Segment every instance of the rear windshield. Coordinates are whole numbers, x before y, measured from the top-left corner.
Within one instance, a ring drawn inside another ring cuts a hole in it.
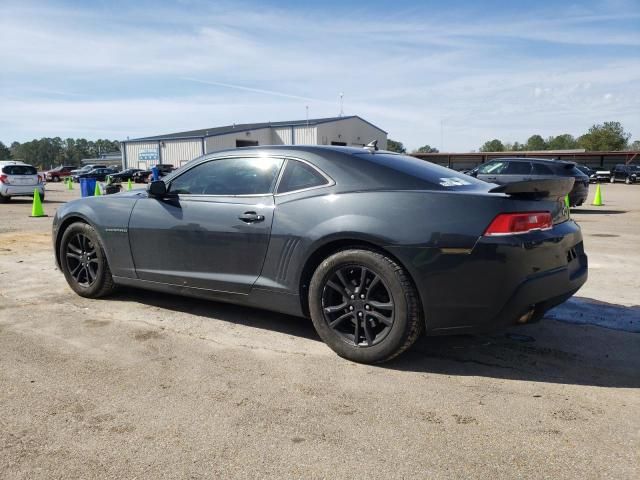
[[[379,153],[372,154],[368,153],[356,154],[356,155],[365,157],[369,161],[414,177],[425,181],[437,188],[445,189],[464,190],[474,190],[479,187],[486,191],[487,183],[470,176],[445,167],[440,166],[430,162],[405,155],[399,155]]]
[[[38,171],[34,167],[27,165],[7,165],[2,168],[2,173],[9,175],[36,175]]]

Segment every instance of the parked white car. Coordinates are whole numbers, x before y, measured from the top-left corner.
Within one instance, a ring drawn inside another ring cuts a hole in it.
[[[37,189],[42,200],[44,200],[45,194],[45,187],[41,177],[38,173],[36,168],[23,162],[11,161],[0,161],[0,202],[7,202],[11,197],[18,196],[32,196],[35,190]]]

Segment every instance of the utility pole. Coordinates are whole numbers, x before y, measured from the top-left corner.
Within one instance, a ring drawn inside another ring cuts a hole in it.
[[[339,95],[340,99],[340,110],[339,117],[341,117],[344,115],[343,106],[343,97],[344,95],[341,91]]]
[[[306,112],[306,121],[307,127],[309,124],[309,106],[307,105],[305,106]]]

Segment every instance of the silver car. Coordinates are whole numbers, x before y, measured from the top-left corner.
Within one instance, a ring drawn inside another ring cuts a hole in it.
[[[35,189],[39,192],[41,199],[44,200],[45,194],[45,186],[35,167],[22,162],[10,161],[2,161],[0,164],[0,202],[4,203],[10,200],[11,197],[20,196],[32,196]]]

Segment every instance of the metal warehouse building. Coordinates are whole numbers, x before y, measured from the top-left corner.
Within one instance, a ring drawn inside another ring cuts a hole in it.
[[[380,148],[386,148],[388,133],[358,116],[338,117],[282,122],[273,122],[249,124],[240,124],[122,141],[121,147],[123,168],[134,168],[147,169],[159,163],[170,164],[179,167],[191,160],[204,154],[232,148],[263,145],[325,145],[362,146],[376,139]]]

